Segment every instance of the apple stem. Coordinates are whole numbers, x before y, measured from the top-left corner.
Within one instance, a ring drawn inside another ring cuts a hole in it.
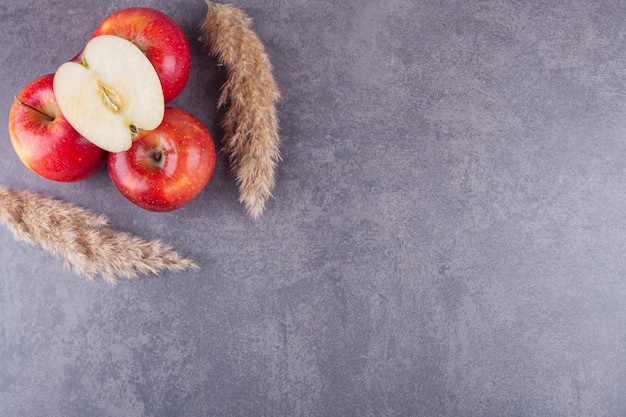
[[[15,100],[20,104],[39,114],[47,120],[51,122],[55,120],[55,117],[50,115],[35,107],[31,105],[26,103],[17,97],[15,97]]]
[[[161,161],[163,157],[163,152],[159,150],[155,151],[152,154],[153,159],[157,162],[161,162]]]

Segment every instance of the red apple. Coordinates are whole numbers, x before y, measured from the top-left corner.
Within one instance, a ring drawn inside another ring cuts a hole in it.
[[[205,126],[194,116],[178,108],[166,107],[162,124],[154,130],[140,132],[128,151],[117,153],[110,153],[108,159],[108,168],[110,176],[117,189],[128,199],[135,204],[149,211],[170,211],[180,208],[196,197],[203,189],[211,177],[215,164],[216,157],[213,139]]]
[[[17,96],[10,110],[9,119],[9,132],[12,144],[20,160],[32,171],[48,179],[63,182],[71,182],[86,179],[94,174],[106,165],[107,153],[84,138],[70,125],[59,109],[53,91],[53,82],[54,74],[48,74],[38,78],[27,85]]]
[[[186,37],[181,29],[174,20],[162,12],[155,9],[143,7],[133,7],[117,11],[105,18],[94,31],[92,38],[97,36],[106,34],[119,36],[130,41],[143,51],[156,70],[162,85],[165,102],[173,100],[183,89],[188,81],[191,65],[191,59],[190,48]],[[78,62],[81,58],[81,53],[72,59]]]

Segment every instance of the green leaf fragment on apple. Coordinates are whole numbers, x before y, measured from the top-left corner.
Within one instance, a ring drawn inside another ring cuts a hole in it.
[[[55,74],[53,88],[59,108],[71,125],[84,137],[97,146],[109,152],[120,152],[128,150],[132,144],[134,136],[141,130],[151,130],[157,128],[163,120],[165,105],[162,87],[155,68],[141,50],[130,41],[114,35],[101,35],[90,40],[85,47],[82,62],[67,62],[60,66]]]

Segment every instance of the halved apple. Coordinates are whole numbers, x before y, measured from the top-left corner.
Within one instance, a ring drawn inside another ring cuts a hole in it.
[[[132,144],[133,138],[141,130],[152,130],[158,127],[163,120],[165,107],[163,91],[156,70],[141,50],[128,40],[112,35],[102,35],[91,39],[85,47],[82,62],[68,62],[61,65],[54,76],[53,89],[60,110],[72,127],[93,144],[109,152],[120,152],[128,150]]]

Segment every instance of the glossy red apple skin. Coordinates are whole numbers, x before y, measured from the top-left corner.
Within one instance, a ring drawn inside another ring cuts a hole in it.
[[[115,35],[129,40],[142,50],[155,68],[161,82],[166,103],[171,101],[181,93],[188,81],[191,65],[191,55],[188,41],[182,30],[173,19],[159,10],[143,7],[132,7],[117,11],[105,18],[97,27],[92,35],[92,38],[104,34]],[[80,62],[82,53],[72,59]]]
[[[194,116],[180,109],[167,106],[163,122],[157,129],[140,133],[128,151],[117,153],[110,153],[108,157],[108,169],[110,177],[120,193],[133,203],[147,210],[159,212],[176,210],[190,202],[203,190],[213,173],[216,157],[214,142],[207,128]]]
[[[107,152],[94,145],[81,136],[67,121],[58,108],[53,91],[53,82],[54,74],[47,74],[32,81],[18,94],[10,110],[8,127],[12,144],[19,158],[29,169],[47,179],[62,182],[73,182],[83,180],[92,176],[106,166]]]

